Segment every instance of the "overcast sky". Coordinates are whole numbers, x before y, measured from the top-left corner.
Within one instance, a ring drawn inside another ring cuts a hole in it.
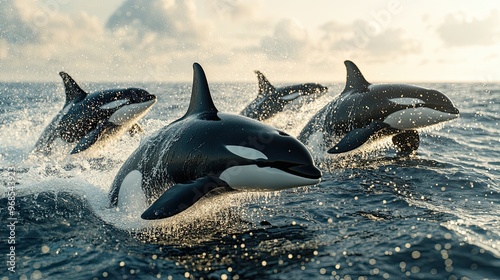
[[[344,1],[324,0],[293,1],[285,0],[264,0],[260,1],[226,0],[213,1],[193,0],[93,0],[80,1],[60,0],[0,0],[0,81],[59,81],[58,71],[65,70],[78,81],[190,81],[192,77],[192,62],[199,62],[204,68],[210,81],[243,82],[257,81],[252,70],[260,70],[273,82],[336,82],[345,80],[344,60],[349,59],[358,65],[369,82],[421,82],[432,81],[455,82],[500,82],[500,2],[493,0],[472,1],[466,0],[417,1],[397,0]]]

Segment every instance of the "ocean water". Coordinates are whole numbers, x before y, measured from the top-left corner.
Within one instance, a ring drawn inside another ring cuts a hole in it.
[[[244,193],[225,195],[202,201],[184,213],[158,222],[150,222],[108,208],[107,194],[114,177],[121,165],[142,140],[185,113],[189,100],[191,84],[156,83],[136,84],[80,84],[89,92],[109,88],[136,86],[145,88],[158,97],[158,102],[139,124],[146,130],[142,135],[130,136],[126,134],[86,153],[69,157],[67,146],[48,157],[32,154],[32,148],[45,127],[62,107],[64,100],[63,83],[0,83],[0,225],[1,252],[0,279],[360,279],[500,279],[500,84],[424,84],[446,94],[461,111],[460,118],[421,133],[421,145],[414,157],[398,158],[391,146],[347,157],[324,156],[310,146],[324,175],[321,184],[273,193]],[[267,122],[296,136],[312,115],[340,92],[344,84],[331,84],[329,93],[315,102],[288,110]],[[237,113],[257,95],[257,84],[222,84],[210,84],[215,103],[220,111]]]

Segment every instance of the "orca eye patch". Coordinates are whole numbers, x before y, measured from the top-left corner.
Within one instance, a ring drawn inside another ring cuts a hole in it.
[[[300,92],[294,92],[287,95],[280,97],[280,99],[286,101],[290,101],[295,99],[299,97],[300,96]]]
[[[121,106],[121,105],[126,104],[129,102],[127,99],[124,99],[120,100],[116,100],[109,103],[104,104],[100,106],[100,110],[101,109],[105,110],[114,109]]]
[[[411,105],[422,104],[426,103],[422,100],[418,98],[400,97],[401,98],[396,98],[388,99],[392,102],[396,103],[400,105]]]
[[[236,155],[243,158],[252,160],[261,159],[269,159],[266,155],[259,151],[255,149],[247,147],[242,146],[230,145],[226,145],[227,150]]]

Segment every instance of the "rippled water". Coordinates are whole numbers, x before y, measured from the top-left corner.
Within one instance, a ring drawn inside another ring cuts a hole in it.
[[[67,157],[68,148],[48,158],[31,154],[31,150],[44,128],[61,108],[64,101],[62,84],[2,83],[0,87],[0,200],[2,252],[1,279],[169,279],[500,279],[500,184],[500,84],[433,84],[423,85],[445,92],[460,110],[462,117],[444,125],[440,129],[423,132],[418,154],[411,158],[397,158],[392,148],[348,158],[318,156],[317,163],[325,174],[319,185],[273,193],[224,195],[203,201],[185,213],[153,224],[108,208],[107,193],[117,171],[141,140],[184,114],[189,101],[190,84],[138,84],[159,97],[158,103],[140,123],[146,131],[144,135],[132,137],[124,135],[89,153]],[[216,105],[221,111],[237,113],[256,96],[257,89],[255,84],[210,84]],[[311,116],[342,90],[344,84],[332,84],[326,96],[299,109],[286,111],[268,122],[295,136]],[[88,91],[127,86],[108,84],[81,84]],[[15,273],[9,272],[9,258],[15,252]],[[15,212],[10,216],[8,204],[11,197],[15,198]],[[15,189],[15,196],[9,195],[9,188]]]

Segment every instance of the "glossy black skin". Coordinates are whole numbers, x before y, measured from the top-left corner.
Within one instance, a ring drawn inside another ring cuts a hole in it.
[[[62,116],[59,126],[58,132],[58,136],[67,142],[71,143],[79,140],[84,136],[97,127],[97,125],[106,122],[111,116],[115,112],[122,107],[130,104],[139,103],[155,99],[155,96],[142,89],[136,88],[129,88],[125,89],[107,90],[90,94],[84,99],[82,101],[73,103],[73,105],[66,114]],[[130,101],[115,108],[109,109],[101,109],[100,106],[121,99],[127,99]]]
[[[271,85],[264,75],[260,71],[255,71],[259,80],[259,92],[257,98],[247,105],[247,107],[242,110],[241,115],[262,121],[271,117],[284,110],[285,106],[289,104],[297,98],[301,98],[308,97],[309,101],[313,100],[318,97],[324,94],[328,91],[328,88],[316,83],[308,83],[293,85],[277,88]],[[286,97],[298,92],[300,96],[288,99]]]
[[[306,177],[317,179],[321,177],[321,172],[314,167],[313,160],[306,147],[294,138],[281,131],[252,119],[246,117],[218,112],[212,101],[203,71],[199,65],[194,65],[195,74],[190,106],[186,115],[163,128],[156,134],[143,143],[126,161],[118,173],[113,183],[109,194],[111,206],[116,206],[121,185],[125,177],[133,170],[139,170],[142,174],[142,188],[149,203],[174,184],[180,184],[210,176],[218,177],[221,173],[230,167],[255,164],[260,167],[270,166]],[[263,152],[270,160],[257,159],[251,160],[240,157],[228,151],[224,146],[231,145],[248,147]]]
[[[82,90],[78,85],[68,74],[61,72],[66,92],[66,101],[62,109],[51,122],[42,134],[35,147],[35,151],[46,153],[50,153],[53,141],[58,137],[69,143],[78,142],[90,132],[101,125],[107,136],[111,135],[117,132],[121,127],[108,121],[112,114],[124,106],[131,104],[140,103],[152,100],[156,100],[156,96],[151,94],[144,90],[138,88],[116,89],[106,90],[89,94]],[[128,99],[128,102],[110,109],[105,109],[99,108],[103,105],[114,101]],[[72,153],[80,152],[74,150]]]
[[[350,131],[357,128],[363,128],[376,121],[382,122],[386,117],[395,112],[409,108],[424,107],[430,108],[448,113],[458,114],[458,110],[454,106],[452,102],[441,92],[434,90],[416,86],[404,84],[382,84],[372,85],[366,81],[357,67],[351,61],[346,61],[345,64],[347,68],[347,79],[346,86],[342,93],[335,99],[325,106],[313,116],[300,133],[298,138],[302,143],[307,143],[310,136],[318,131],[322,132],[326,147],[332,147],[337,139],[343,136]],[[395,98],[417,98],[423,100],[424,104],[406,105],[398,104],[389,100]],[[399,133],[395,130],[390,130],[389,133]]]
[[[112,186],[110,196],[112,206],[116,206],[119,190],[124,177],[133,170],[139,170],[143,176],[142,186],[149,203],[173,184],[195,180],[200,177],[211,176],[217,177],[224,171],[232,166],[236,166],[256,164],[261,167],[268,166],[277,167],[293,174],[293,168],[305,165],[313,165],[313,161],[306,148],[302,145],[298,145],[298,141],[285,133],[246,117],[220,113],[187,116],[163,128],[135,151],[124,164],[115,179]],[[260,151],[273,160],[273,162],[267,162],[242,158],[228,151],[224,146],[233,145],[249,147]],[[317,173],[311,175],[313,178]]]

